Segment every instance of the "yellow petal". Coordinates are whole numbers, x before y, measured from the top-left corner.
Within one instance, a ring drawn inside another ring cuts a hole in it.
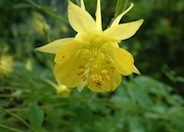
[[[56,55],[54,60],[56,64],[57,63],[60,63],[69,59],[71,59],[71,57],[75,55],[77,51],[80,47],[80,43],[77,42],[79,41],[74,40],[72,41],[66,45],[63,46],[63,47],[59,49]]]
[[[108,53],[108,56],[111,60],[118,72],[121,73],[121,74],[126,76],[129,75],[134,72],[134,60],[132,55],[127,51],[121,48],[111,47],[109,51],[109,47],[105,46],[103,47],[104,53],[105,51],[107,55]]]
[[[115,19],[111,25],[111,27],[114,26],[118,25],[122,17],[129,11],[130,11],[130,10],[134,5],[135,4],[131,3],[130,7],[123,12],[115,18]]]
[[[136,67],[135,65],[134,67],[134,71],[133,72],[139,75],[142,74],[140,72]]]
[[[59,48],[60,48],[65,45],[69,43],[74,39],[72,38],[66,38],[62,39],[56,40],[46,45],[42,46],[38,48],[35,49],[42,52],[43,52],[55,54],[58,52]]]
[[[54,69],[54,73],[57,79],[63,84],[69,87],[75,87],[79,85],[81,81],[83,76],[81,76],[85,71],[85,69],[80,69],[85,66],[87,62],[85,59],[86,56],[89,56],[89,51],[84,49],[82,50],[79,49],[75,47],[75,46],[73,43],[74,47],[71,47],[73,46],[69,44],[64,47],[60,49],[56,56],[55,61],[56,63]],[[63,55],[64,53],[65,57],[63,59]],[[64,51],[64,50],[68,50],[69,51]]]
[[[133,36],[140,27],[142,25],[143,21],[143,19],[139,20],[132,22],[118,25],[111,27],[105,30],[104,33],[105,35],[110,36],[113,38],[120,40],[124,40],[129,38]]]
[[[60,82],[68,87],[72,88],[76,87],[79,83],[81,79],[80,78],[76,76],[77,72],[76,73],[77,69],[75,66],[75,68],[71,65],[75,65],[74,62],[75,61],[68,61],[65,63],[61,63],[55,64],[54,69],[54,74],[55,76]],[[73,76],[74,74],[76,75],[74,76]]]
[[[78,84],[77,89],[80,93],[83,89],[84,87],[85,86],[87,85],[87,81],[82,81]]]
[[[97,3],[96,16],[96,23],[97,29],[98,31],[102,31],[102,25],[101,12],[101,7],[100,0],[98,0]]]
[[[78,6],[74,4],[70,1],[69,0],[68,11],[68,17],[70,24],[75,31],[81,33],[86,33],[93,32],[95,28],[93,27],[96,27],[96,24],[94,20],[88,12]]]
[[[80,0],[81,8],[85,10],[85,8],[84,1],[82,0]]]

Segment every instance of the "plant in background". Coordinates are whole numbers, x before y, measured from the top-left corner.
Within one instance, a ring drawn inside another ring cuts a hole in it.
[[[122,80],[121,75],[127,76],[134,72],[135,73],[140,74],[138,70],[135,66],[133,56],[127,51],[119,47],[118,43],[133,36],[142,24],[143,20],[139,20],[123,24],[119,24],[121,18],[133,7],[133,3],[126,11],[122,12],[114,19],[109,28],[103,31],[102,26],[101,11],[100,0],[97,1],[96,20],[93,19],[89,13],[85,10],[85,6],[83,0],[81,0],[81,7],[78,6],[69,1],[68,10],[68,17],[70,24],[77,34],[74,38],[66,38],[57,40],[39,48],[37,50],[44,52],[56,54],[55,58],[55,62],[54,73],[57,79],[63,84],[69,87],[77,87],[80,92],[86,84],[91,90],[95,92],[99,92],[112,91],[116,89]]]
[[[32,15],[31,22],[30,22],[32,26],[38,33],[43,34],[44,34],[44,32],[43,27],[46,22],[45,21],[44,17],[40,14],[36,12],[32,12]]]
[[[5,56],[1,56],[0,59],[0,78],[2,76],[6,76],[7,75],[13,71],[13,66],[14,62],[13,61],[13,57],[12,56],[8,56],[4,55]]]
[[[95,131],[106,132],[164,132],[184,132],[184,100],[182,95],[183,87],[183,74],[184,70],[181,65],[183,61],[182,56],[183,51],[182,44],[183,40],[182,33],[184,19],[178,16],[183,13],[184,7],[183,0],[168,2],[167,0],[159,1],[131,0],[135,3],[136,7],[123,17],[123,21],[134,20],[141,18],[145,18],[144,27],[135,38],[123,42],[124,45],[120,45],[120,47],[126,45],[139,63],[134,63],[140,68],[143,75],[139,76],[132,76],[125,78],[115,91],[111,93],[107,92],[101,93],[93,93],[87,88],[84,89],[82,94],[78,94],[78,91],[69,89],[72,93],[68,95],[64,96],[65,92],[61,95],[55,95],[60,91],[64,91],[63,84],[60,88],[58,83],[55,81],[50,69],[53,65],[52,55],[44,56],[38,52],[34,53],[35,43],[44,43],[43,41],[49,41],[46,35],[50,36],[52,39],[59,38],[59,34],[64,37],[74,33],[67,26],[65,15],[65,7],[68,0],[59,1],[57,0],[50,1],[36,0],[12,1],[2,0],[0,6],[2,11],[0,13],[1,18],[0,25],[1,29],[0,52],[1,56],[11,55],[13,59],[13,73],[10,72],[5,76],[0,77],[0,132],[12,131],[17,132],[25,132],[30,131],[37,132],[41,131],[48,132],[56,131],[73,132],[91,132]],[[114,13],[115,3],[117,2],[116,11],[111,23],[126,9],[127,0],[103,0],[103,24],[107,26]],[[94,0],[86,0],[85,3],[88,7],[89,13],[96,7],[93,7]],[[41,33],[33,25],[36,18],[41,24],[37,23],[40,29],[46,31]],[[33,12],[38,13],[44,17],[44,21],[38,17],[30,15]],[[54,85],[40,81],[48,78]],[[61,28],[66,25],[68,32],[64,32]],[[50,27],[50,31],[47,26],[42,24],[45,20]],[[164,83],[166,76],[170,79],[170,82]],[[170,20],[170,24],[165,23],[161,20]],[[76,59],[71,57],[70,61]],[[149,76],[144,76],[144,74],[149,74]],[[77,2],[80,0],[71,0]],[[142,42],[147,44],[143,46]],[[165,65],[163,69],[161,64]],[[163,71],[165,76],[159,76],[163,74]],[[176,8],[172,8],[174,4]],[[169,86],[172,82],[173,86]],[[161,72],[158,67],[161,67]],[[110,48],[109,52],[112,52]]]

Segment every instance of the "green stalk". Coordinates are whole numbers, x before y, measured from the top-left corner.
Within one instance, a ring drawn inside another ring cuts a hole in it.
[[[115,18],[124,11],[125,11],[128,1],[129,0],[119,0],[117,1],[116,10],[114,18],[115,16]]]
[[[60,20],[65,23],[68,24],[68,23],[64,18],[59,16],[60,15],[56,15],[56,14],[49,11],[43,9],[42,6],[39,5],[31,0],[27,0],[27,2],[28,2],[35,7],[40,10],[55,18]]]
[[[111,21],[109,25],[109,27],[118,15],[119,15],[124,11],[125,11],[128,1],[129,0],[117,0],[116,9],[114,16]]]
[[[0,124],[0,127],[11,131],[14,132],[23,132],[23,131],[10,127],[6,125]]]
[[[36,131],[25,121],[21,118],[15,114],[11,112],[8,111],[2,107],[0,107],[0,110],[5,113],[8,114],[16,119],[29,128],[34,132]],[[2,125],[1,124],[1,126],[2,126]]]

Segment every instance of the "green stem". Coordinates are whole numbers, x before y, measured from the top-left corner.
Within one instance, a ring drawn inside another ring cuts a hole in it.
[[[40,10],[46,13],[51,16],[60,20],[67,24],[69,23],[66,21],[66,18],[65,20],[62,16],[61,18],[60,16],[53,13],[49,11],[43,9],[42,6],[39,5],[31,0],[27,0],[27,2],[28,2],[35,7]]]
[[[11,127],[1,124],[0,123],[0,127],[6,129],[7,129],[13,132],[24,132],[22,131]]]
[[[129,0],[119,0],[117,1],[116,10],[114,18],[115,16],[115,18],[124,11],[125,11],[128,1]]]
[[[37,5],[36,3],[31,0],[27,0],[28,2],[34,6],[39,9],[41,9],[41,6]]]
[[[62,21],[66,24],[68,24],[68,21],[65,21],[67,20],[62,17],[60,17],[60,16],[53,13],[49,11],[43,10],[44,12],[51,16],[56,18],[57,19],[61,20]]]
[[[109,27],[118,15],[119,15],[124,11],[125,11],[128,1],[129,0],[117,0],[116,9],[114,16],[111,21],[109,25]]]
[[[8,111],[2,107],[0,107],[0,110],[4,112],[5,113],[6,113],[10,115],[21,122],[23,124],[29,128],[34,132],[36,131],[25,121],[21,118],[15,114],[11,112]]]

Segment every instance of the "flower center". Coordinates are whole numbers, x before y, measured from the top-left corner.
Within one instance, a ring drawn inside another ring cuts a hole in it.
[[[90,62],[90,69],[89,73],[88,82],[92,84],[90,85],[95,85],[97,87],[102,88],[104,84],[105,83],[103,77],[104,79],[102,72],[103,70],[108,71],[105,69],[105,65],[103,63],[104,56],[102,52],[101,54],[101,50],[97,47],[92,47],[91,51],[90,52],[90,57],[91,55]],[[109,78],[108,74],[107,73],[107,78]]]
[[[82,65],[79,67],[79,71],[78,75],[81,75],[82,81],[86,81],[89,87],[93,87],[102,89],[106,83],[106,82],[110,80],[109,69],[114,70],[116,70],[115,69],[111,62],[106,55],[104,55],[99,47],[93,47],[89,50],[89,59],[87,59],[88,57],[84,56],[83,59],[83,61],[87,61],[86,65]]]
[[[107,44],[105,43],[109,42],[108,40],[103,38],[103,37],[96,35],[92,36],[83,38],[83,40],[82,42],[86,44],[84,45],[83,46],[83,50],[88,50],[88,54],[86,54],[81,58],[83,62],[83,65],[80,65],[78,75],[81,76],[82,82],[86,82],[90,88],[102,89],[104,88],[106,83],[110,80],[110,75],[115,69],[112,62],[108,56],[109,55],[104,54],[102,49],[102,45]]]

